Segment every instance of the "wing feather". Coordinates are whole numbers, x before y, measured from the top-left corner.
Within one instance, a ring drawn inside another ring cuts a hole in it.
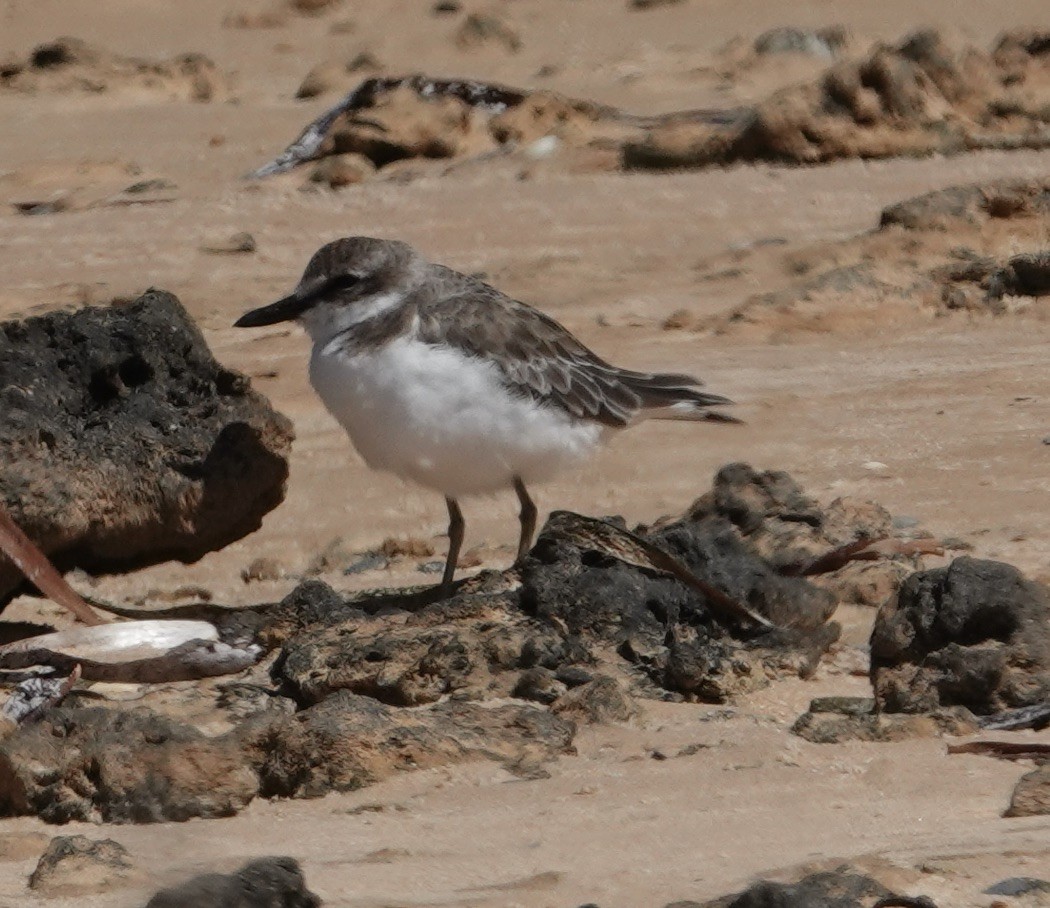
[[[660,408],[684,399],[700,406],[729,402],[725,399],[695,390],[703,383],[687,375],[642,373],[617,368],[599,358],[552,318],[505,295],[489,285],[434,265],[437,272],[433,291],[417,303],[419,337],[428,344],[450,346],[470,356],[487,359],[496,366],[506,387],[517,393],[562,410],[576,418],[596,421],[611,427],[625,427],[646,407]]]

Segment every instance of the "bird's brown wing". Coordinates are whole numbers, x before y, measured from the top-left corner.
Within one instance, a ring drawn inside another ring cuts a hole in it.
[[[471,356],[488,360],[497,367],[506,387],[546,405],[558,407],[577,419],[592,420],[611,427],[625,427],[645,407],[661,408],[684,400],[701,407],[730,403],[724,398],[697,391],[700,382],[690,376],[633,372],[612,366],[593,353],[550,317],[478,281],[454,286],[419,303],[419,337],[429,344],[449,346]]]

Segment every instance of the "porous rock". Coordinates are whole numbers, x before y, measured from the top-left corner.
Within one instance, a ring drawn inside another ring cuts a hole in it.
[[[79,567],[95,571],[125,570],[173,559],[191,562],[259,528],[263,516],[282,501],[288,472],[287,458],[293,436],[291,423],[251,389],[247,378],[216,363],[196,326],[173,295],[152,289],[126,307],[86,308],[0,324],[0,499],[25,533],[62,568]],[[22,580],[9,562],[0,564],[0,603],[5,602]]]
[[[980,715],[1039,703],[1050,698],[1050,596],[1044,586],[1026,579],[1016,568],[999,562],[960,557],[946,567],[915,573],[905,581],[897,596],[880,609],[871,636],[871,677],[880,709],[887,712],[929,712],[943,706],[963,706]]]
[[[435,701],[450,693],[467,690],[489,696],[508,695],[517,682],[513,670],[533,668],[543,658],[550,669],[571,660],[572,641],[563,641],[554,628],[531,620],[514,606],[512,597],[474,597],[464,602],[435,604],[413,614],[376,617],[358,616],[298,636],[286,644],[274,672],[276,678],[301,704],[317,703],[336,690],[349,690],[395,706],[412,706]],[[586,653],[577,646],[577,657]]]
[[[811,874],[795,883],[783,883],[761,880],[741,892],[703,903],[691,902],[673,903],[678,908],[770,908],[861,908],[865,908],[883,899],[891,899],[895,894],[869,875],[863,874],[848,866],[835,870]]]
[[[259,775],[262,795],[313,798],[333,790],[355,790],[399,771],[426,768],[482,757],[513,763],[538,762],[569,750],[575,731],[574,724],[535,706],[515,704],[489,708],[473,703],[448,701],[426,709],[408,710],[387,706],[372,699],[340,690],[319,704],[288,718],[263,718],[247,724],[238,732]]]
[[[77,895],[110,890],[137,877],[127,849],[112,839],[92,840],[82,835],[53,837],[29,878],[29,888],[39,893],[49,895]]]
[[[42,720],[22,727],[0,743],[0,815],[34,814],[53,824],[77,820],[116,822],[152,822],[233,815],[257,796],[316,797],[333,790],[354,790],[400,771],[480,758],[516,763],[536,763],[569,750],[575,731],[574,723],[533,705],[512,703],[492,708],[456,700],[417,710],[397,709],[343,690],[314,706],[291,715],[281,709],[253,710],[229,732],[208,736],[195,727],[143,708],[127,711],[98,707],[64,707],[51,710]]]
[[[322,900],[306,888],[305,878],[298,862],[290,857],[269,857],[253,860],[233,874],[210,873],[198,876],[180,885],[160,891],[150,899],[145,908],[315,908],[322,904]]]
[[[3,815],[36,814],[49,823],[64,823],[72,820],[118,822],[151,822],[232,815],[251,801],[258,791],[258,778],[245,761],[237,740],[230,735],[209,738],[196,729],[145,709],[118,711],[100,707],[62,708],[52,710],[38,722],[26,725],[0,743],[0,811]]]

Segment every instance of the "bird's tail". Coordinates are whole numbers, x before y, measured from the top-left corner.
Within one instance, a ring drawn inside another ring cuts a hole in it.
[[[720,395],[708,393],[700,389],[702,382],[688,375],[671,374],[626,373],[621,380],[640,398],[641,407],[637,415],[636,420],[653,419],[699,421],[708,421],[726,423],[742,423],[740,419],[710,408],[732,405],[732,401]]]

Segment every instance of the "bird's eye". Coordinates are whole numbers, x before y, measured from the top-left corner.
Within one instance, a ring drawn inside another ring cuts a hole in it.
[[[336,292],[350,288],[358,284],[360,280],[358,275],[351,273],[344,273],[332,277],[327,283],[325,287],[325,292]]]

